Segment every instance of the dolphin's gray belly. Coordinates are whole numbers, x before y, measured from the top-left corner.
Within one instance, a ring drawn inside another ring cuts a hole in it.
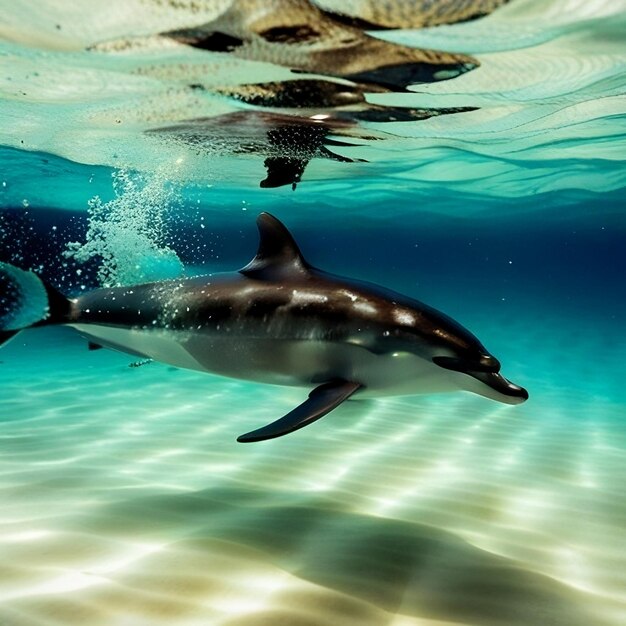
[[[241,337],[208,333],[154,329],[125,328],[90,324],[71,324],[75,329],[88,338],[112,348],[140,355],[181,368],[196,370],[236,378],[266,383],[293,386],[310,386],[336,379],[350,380],[361,383],[366,387],[359,395],[379,395],[444,391],[453,388],[444,369],[434,367],[413,354],[377,355],[358,345],[326,341]]]
[[[224,336],[213,333],[198,333],[157,329],[149,330],[134,328],[129,329],[102,325],[72,324],[74,328],[87,337],[108,347],[143,356],[178,367],[268,383],[287,385],[308,385],[338,378],[350,371],[350,363],[346,355],[330,346],[329,342]]]

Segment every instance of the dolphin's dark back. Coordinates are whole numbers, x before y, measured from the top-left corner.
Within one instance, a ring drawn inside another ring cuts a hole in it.
[[[437,353],[439,347],[453,348],[455,354],[474,358],[485,351],[477,338],[451,318],[416,300],[373,284],[334,275],[315,268],[305,260],[292,236],[282,223],[264,212],[258,219],[260,238],[257,254],[252,261],[238,272],[150,283],[142,285],[96,290],[76,300],[71,315],[73,324],[92,324],[149,330],[154,329],[255,338],[343,342],[357,345],[377,354],[399,351],[414,353],[429,360]]]
[[[72,308],[71,322],[77,324],[92,324],[143,329],[162,329],[210,334],[235,334],[240,337],[260,337],[290,340],[308,339],[358,344],[375,353],[393,352],[401,349],[429,358],[433,345],[454,342],[459,351],[483,348],[475,337],[452,319],[418,301],[378,286],[333,275],[309,267],[305,272],[286,273],[278,279],[270,274],[261,279],[238,273],[219,274],[126,287],[100,289],[78,298]]]

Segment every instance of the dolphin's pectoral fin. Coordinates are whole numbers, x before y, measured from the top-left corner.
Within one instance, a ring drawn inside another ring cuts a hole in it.
[[[88,344],[88,349],[89,351],[93,351],[103,349],[104,346],[95,342],[89,341]]]
[[[260,441],[279,437],[299,429],[319,419],[334,409],[356,392],[363,385],[353,382],[340,380],[322,384],[313,390],[306,401],[278,420],[263,427],[245,434],[238,437],[237,441],[246,443]]]

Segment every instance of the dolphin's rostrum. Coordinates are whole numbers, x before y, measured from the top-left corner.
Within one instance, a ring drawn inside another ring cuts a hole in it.
[[[294,239],[282,223],[268,213],[260,213],[257,222],[260,234],[259,250],[253,260],[239,272],[149,283],[135,286],[99,289],[75,299],[67,299],[32,273],[0,263],[0,342],[29,326],[60,324],[73,327],[91,342],[176,366],[266,383],[315,387],[305,402],[276,422],[238,438],[246,443],[277,437],[299,429],[325,415],[354,394],[365,397],[465,390],[508,404],[518,404],[529,398],[526,390],[508,381],[499,373],[500,365],[475,336],[452,319],[423,303],[375,285],[333,275],[314,268],[304,259]]]

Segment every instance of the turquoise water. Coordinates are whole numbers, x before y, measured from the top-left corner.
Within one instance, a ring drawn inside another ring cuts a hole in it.
[[[243,446],[235,438],[290,411],[309,390],[257,384],[150,363],[131,368],[138,358],[107,350],[88,351],[84,340],[66,328],[38,328],[22,333],[0,350],[0,625],[52,625],[441,626],[620,625],[626,613],[625,487],[626,465],[626,290],[624,35],[626,3],[614,2],[513,0],[482,19],[422,28],[419,21],[375,35],[391,44],[471,54],[481,65],[452,79],[412,85],[406,92],[370,87],[366,100],[383,109],[463,108],[468,110],[404,122],[356,119],[356,112],[382,109],[311,107],[305,111],[249,104],[224,94],[246,83],[344,75],[336,69],[293,75],[288,66],[310,58],[263,47],[214,52],[154,35],[215,20],[230,3],[142,0],[89,3],[89,11],[67,2],[42,1],[37,8],[1,0],[0,259],[34,270],[70,295],[98,286],[238,269],[251,259],[257,247],[256,214],[266,209],[286,223],[313,266],[378,283],[427,302],[469,327],[501,362],[505,376],[529,390],[529,402],[511,408],[465,392],[349,401],[315,424],[279,439]],[[310,150],[318,135],[287,132],[274,144],[267,138],[286,121],[274,115],[343,115],[350,123],[325,122],[325,149]],[[260,187],[271,171],[264,161],[285,155],[304,169],[275,187]],[[263,3],[281,17],[308,3]],[[354,0],[341,10],[369,17],[367,0]],[[220,124],[187,120],[222,116]],[[252,16],[259,5],[248,1],[244,7]]]

